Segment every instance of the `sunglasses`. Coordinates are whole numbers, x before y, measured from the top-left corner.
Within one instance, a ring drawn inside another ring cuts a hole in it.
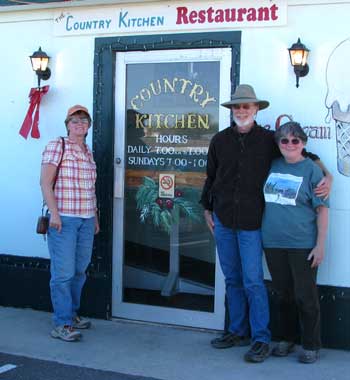
[[[238,110],[242,108],[242,109],[247,110],[251,109],[252,107],[252,105],[248,104],[235,104],[231,106],[234,110]]]
[[[289,139],[287,138],[281,138],[279,142],[281,143],[279,144],[288,145],[286,144],[291,143],[293,145],[298,145],[301,141],[300,139],[296,138]]]

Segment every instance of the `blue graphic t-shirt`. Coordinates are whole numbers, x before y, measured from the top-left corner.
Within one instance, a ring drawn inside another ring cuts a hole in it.
[[[312,248],[316,245],[317,231],[317,215],[316,208],[322,205],[328,207],[328,202],[314,195],[314,189],[323,176],[321,169],[312,160],[308,158],[293,164],[287,163],[284,158],[279,158],[273,162],[267,179],[264,186],[265,210],[262,225],[262,235],[264,248]]]

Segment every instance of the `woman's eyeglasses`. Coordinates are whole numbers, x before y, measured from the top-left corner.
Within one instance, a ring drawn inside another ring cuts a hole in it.
[[[80,123],[85,124],[89,124],[89,119],[87,118],[73,118],[68,121],[75,125],[76,125]]]
[[[289,139],[287,138],[281,138],[279,142],[284,145],[288,145],[286,144],[291,143],[293,145],[298,145],[301,141],[300,139],[296,138]]]

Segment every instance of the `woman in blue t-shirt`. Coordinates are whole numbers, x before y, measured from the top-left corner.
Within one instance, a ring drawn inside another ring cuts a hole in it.
[[[295,350],[295,342],[297,335],[299,320],[300,326],[302,350],[299,356],[299,361],[305,363],[314,363],[318,358],[321,345],[320,332],[320,309],[316,281],[317,269],[323,260],[328,220],[328,201],[314,195],[314,188],[323,176],[321,169],[310,159],[303,156],[302,151],[307,141],[307,136],[299,124],[295,122],[289,122],[284,124],[276,131],[275,138],[283,157],[273,161],[268,177],[264,186],[265,208],[262,227],[262,233],[264,249],[268,266],[272,279],[272,285],[278,297],[280,342],[272,349],[272,356],[286,356]]]

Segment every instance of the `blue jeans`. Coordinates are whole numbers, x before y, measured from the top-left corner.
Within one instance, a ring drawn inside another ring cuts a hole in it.
[[[220,264],[225,278],[226,292],[228,302],[230,322],[229,331],[240,336],[248,336],[250,330],[252,338],[252,343],[257,342],[269,343],[271,338],[271,334],[268,327],[269,321],[269,307],[267,293],[264,283],[262,264],[262,251],[261,234],[260,230],[237,230],[223,226],[214,213],[214,232]]]
[[[51,273],[50,287],[51,291],[51,299],[54,312],[53,321],[56,326],[72,325],[72,318],[75,317],[80,306],[80,300],[82,289],[86,279],[86,270],[91,259],[94,235],[95,221],[94,217],[88,219],[77,217],[69,217],[61,216],[62,226],[61,233],[54,228],[49,227],[48,236],[48,245],[51,261],[50,269]]]

